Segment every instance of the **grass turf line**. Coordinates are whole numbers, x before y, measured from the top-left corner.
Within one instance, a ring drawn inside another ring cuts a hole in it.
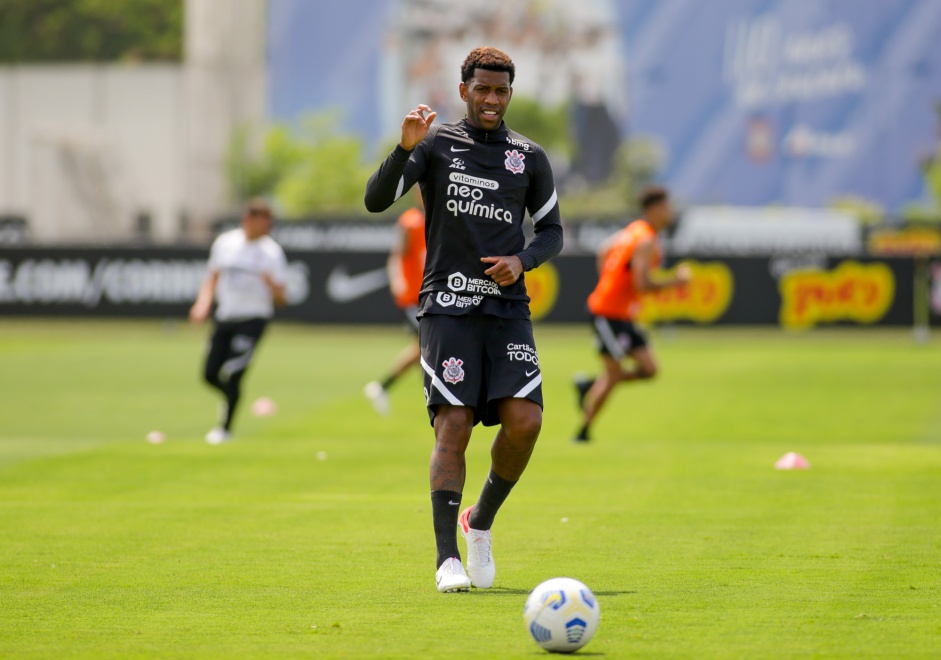
[[[745,657],[930,657],[941,645],[941,592],[937,579],[941,510],[941,342],[913,346],[907,332],[831,331],[789,335],[774,331],[686,330],[653,337],[662,372],[656,383],[623,386],[615,393],[587,447],[569,443],[577,424],[570,375],[596,366],[588,328],[537,327],[547,408],[542,436],[530,467],[496,522],[494,548],[499,568],[496,589],[446,597],[435,592],[427,476],[431,438],[416,372],[394,387],[392,417],[376,417],[360,391],[365,381],[381,376],[407,337],[396,329],[318,328],[273,324],[248,377],[235,443],[213,448],[200,440],[215,418],[216,398],[197,380],[207,332],[178,323],[4,321],[0,341],[0,655],[23,657],[277,657],[305,655],[324,657],[530,657],[539,652],[522,628],[522,607],[529,589],[546,578],[569,574],[593,587],[603,608],[600,631],[584,652],[624,656]],[[492,430],[477,427],[470,449],[465,502],[472,503],[486,473]],[[790,449],[806,454],[813,467],[807,472],[776,472],[772,462]],[[252,418],[247,405],[261,394],[273,397],[281,408],[274,418]],[[165,431],[167,442],[154,447],[143,440],[152,428]]]

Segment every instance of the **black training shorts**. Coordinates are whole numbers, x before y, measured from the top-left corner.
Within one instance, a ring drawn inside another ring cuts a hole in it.
[[[623,359],[630,351],[649,346],[649,342],[644,332],[639,329],[633,322],[606,318],[601,316],[595,316],[592,321],[595,334],[597,348],[601,354],[608,354],[618,360]]]
[[[488,315],[472,316],[457,316],[426,314],[420,320],[421,363],[424,373],[424,391],[432,426],[438,405],[445,404],[468,407],[474,409],[474,423],[482,422],[486,427],[499,424],[496,401],[506,398],[525,398],[543,407],[541,385],[542,379],[530,320],[502,318]]]

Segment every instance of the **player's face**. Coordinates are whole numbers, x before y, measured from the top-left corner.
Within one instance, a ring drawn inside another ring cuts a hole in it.
[[[662,229],[672,224],[673,218],[673,210],[669,198],[649,208],[648,215],[652,216],[651,220],[658,229]]]
[[[485,130],[493,130],[499,127],[512,95],[508,72],[498,72],[477,68],[472,78],[466,83],[461,83],[460,88],[461,98],[466,102],[466,115],[468,120],[473,126]]]
[[[269,233],[273,224],[273,219],[268,213],[252,212],[248,212],[243,215],[242,226],[248,240],[254,240]]]

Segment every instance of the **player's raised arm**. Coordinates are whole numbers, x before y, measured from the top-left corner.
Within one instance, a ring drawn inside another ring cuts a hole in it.
[[[367,184],[364,200],[367,210],[371,212],[380,212],[385,210],[412,186],[424,170],[426,153],[420,148],[428,135],[437,113],[425,105],[420,105],[407,115],[403,121],[400,142],[370,178]]]
[[[399,144],[405,150],[410,151],[416,147],[426,136],[437,115],[428,105],[420,104],[417,108],[411,111],[403,120],[401,138]]]

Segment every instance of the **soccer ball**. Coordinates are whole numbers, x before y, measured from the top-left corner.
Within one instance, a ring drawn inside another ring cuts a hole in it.
[[[553,652],[573,652],[588,643],[596,632],[600,615],[600,608],[596,598],[590,589],[580,581],[571,578],[557,577],[546,581],[538,585],[529,595],[524,610],[524,619],[527,630],[535,642],[544,649]]]

